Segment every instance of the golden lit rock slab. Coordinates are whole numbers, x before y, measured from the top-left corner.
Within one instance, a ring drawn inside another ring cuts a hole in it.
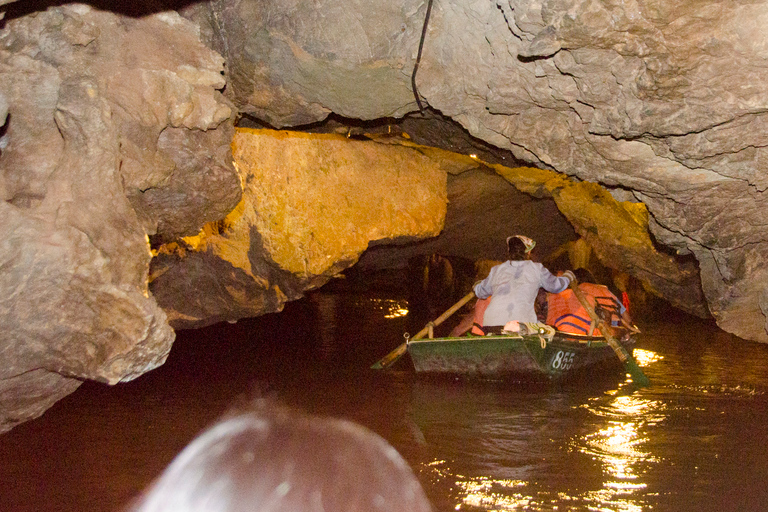
[[[592,247],[603,264],[612,268],[625,271],[642,281],[647,288],[658,296],[663,297],[676,307],[701,317],[709,316],[702,290],[698,267],[690,261],[681,261],[668,254],[657,251],[651,239],[648,227],[648,213],[643,203],[618,202],[600,185],[587,182],[579,182],[567,187],[559,187],[553,190],[553,195],[561,212],[567,217],[577,231]]]
[[[256,213],[255,222],[269,256],[282,268],[300,276],[334,273],[354,263],[372,241],[405,237],[424,238],[438,235],[443,226],[447,205],[446,176],[435,161],[410,148],[350,140],[339,135],[313,135],[294,132],[239,129],[232,146],[236,166],[245,177],[245,195]]]
[[[243,188],[242,200],[224,219],[207,224],[199,234],[161,247],[152,263],[152,291],[174,328],[191,328],[279,311],[287,301],[300,298],[305,290],[321,286],[336,274],[354,264],[372,242],[413,240],[435,236],[443,229],[447,207],[447,177],[441,162],[422,153],[418,148],[351,140],[343,136],[267,130],[238,129],[233,144],[233,155]]]

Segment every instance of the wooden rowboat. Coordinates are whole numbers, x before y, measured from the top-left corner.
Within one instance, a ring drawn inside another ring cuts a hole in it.
[[[651,385],[649,380],[632,356],[635,340],[634,335],[639,332],[636,327],[615,329],[605,324],[582,295],[575,283],[571,282],[571,287],[597,327],[608,333],[606,337],[588,336],[561,332],[542,324],[525,324],[524,334],[503,332],[499,335],[433,338],[433,329],[474,297],[474,293],[469,293],[434,321],[429,323],[410,340],[407,334],[404,342],[372,365],[372,369],[380,370],[390,367],[405,353],[409,353],[416,371],[423,374],[474,376],[489,378],[514,378],[536,380],[547,379],[558,380],[599,370],[623,368],[632,378],[633,383],[641,387]],[[620,334],[620,340],[615,336]]]
[[[473,336],[416,339],[407,341],[406,346],[416,372],[426,374],[447,374],[488,378],[515,378],[527,380],[560,379],[599,370],[622,368],[623,364],[605,338],[565,333],[557,331],[548,339],[537,334]],[[630,355],[635,342],[634,336],[625,336],[619,343]]]

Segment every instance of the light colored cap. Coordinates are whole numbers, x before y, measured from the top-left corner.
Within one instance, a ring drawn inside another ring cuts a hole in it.
[[[515,236],[510,236],[506,238],[507,246],[512,238],[517,238],[521,240],[524,244],[526,248],[524,253],[530,253],[536,245],[536,242],[530,238],[522,235],[513,235]]]

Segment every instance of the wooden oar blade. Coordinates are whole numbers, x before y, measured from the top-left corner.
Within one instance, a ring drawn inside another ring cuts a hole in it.
[[[631,375],[633,383],[640,387],[647,387],[651,385],[650,380],[645,374],[639,366],[635,359],[630,355],[628,359],[625,362],[625,368],[627,372]]]
[[[407,350],[407,343],[403,343],[388,354],[375,363],[369,368],[373,369],[384,369],[390,366],[396,362]]]

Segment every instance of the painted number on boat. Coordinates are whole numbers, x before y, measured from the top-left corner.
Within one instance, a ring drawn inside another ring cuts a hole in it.
[[[560,370],[567,370],[571,368],[573,364],[574,360],[575,352],[567,352],[560,350],[555,355],[552,360],[551,365],[553,369]]]

